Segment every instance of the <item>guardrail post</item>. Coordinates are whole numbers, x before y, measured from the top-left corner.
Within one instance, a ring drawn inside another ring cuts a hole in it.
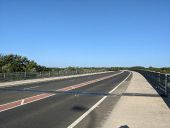
[[[161,82],[160,79],[160,72],[158,72],[158,82],[160,83]]]
[[[158,89],[161,83],[160,72],[158,72],[158,86],[156,83],[157,87]]]
[[[4,72],[3,77],[5,81],[6,78],[6,74]]]
[[[168,87],[167,78],[167,74],[165,74],[165,95],[168,95],[167,91]]]
[[[24,75],[25,79],[27,77],[27,73],[25,71]]]

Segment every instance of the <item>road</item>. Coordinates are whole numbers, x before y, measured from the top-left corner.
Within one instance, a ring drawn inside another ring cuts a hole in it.
[[[0,128],[65,128],[69,126],[99,101],[103,98],[103,95],[84,95],[66,94],[60,93],[62,94],[40,94],[40,92],[33,92],[11,91],[4,91],[0,90],[0,102],[1,108],[5,104],[21,100],[24,104],[14,107],[13,109],[5,110],[0,112]],[[97,92],[101,92],[101,93],[105,92],[107,93],[128,77],[130,73],[126,71],[122,72],[113,72],[102,74],[67,79],[48,82],[24,85],[13,87],[7,87],[10,89],[23,89],[27,90],[31,89],[40,90],[51,90],[74,91]],[[103,120],[103,114],[112,109],[112,105],[116,104],[117,100],[116,96],[114,102],[114,98],[104,101],[98,109],[97,115],[93,112],[89,114],[74,127],[80,127],[94,128],[99,122]],[[32,97],[36,95],[41,95],[42,100],[35,100],[35,102],[31,102],[28,104],[26,104],[26,98]],[[110,103],[111,99],[114,104]],[[46,95],[46,97],[43,96]]]

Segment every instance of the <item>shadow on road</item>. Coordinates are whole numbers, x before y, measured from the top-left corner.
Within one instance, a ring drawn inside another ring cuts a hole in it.
[[[88,108],[81,106],[73,106],[71,109],[74,111],[80,112],[85,111],[89,110],[88,109]]]
[[[93,111],[84,119],[82,119],[84,120],[80,122],[77,126],[77,128],[81,127],[80,128],[82,127],[89,128],[94,128],[96,124],[94,123],[96,123],[95,119],[96,121],[96,116],[95,111]],[[83,114],[90,109],[84,106],[76,105],[77,106],[73,106],[71,109],[72,111],[81,112]]]
[[[124,125],[119,127],[120,128],[131,128],[126,125]]]

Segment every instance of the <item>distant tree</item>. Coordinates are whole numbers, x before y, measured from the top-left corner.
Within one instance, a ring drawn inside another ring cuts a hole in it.
[[[67,67],[67,70],[74,71],[75,71],[79,68],[73,67]]]
[[[13,70],[11,64],[5,64],[7,65],[3,65],[2,68],[2,72],[13,72]]]
[[[35,61],[29,60],[25,57],[17,55],[12,54],[6,55],[4,55],[0,54],[0,72],[26,72],[24,71],[30,72],[41,71],[45,71],[49,69],[44,66],[41,66],[36,63]]]
[[[26,71],[29,72],[35,72],[37,68],[38,67],[36,62],[32,61],[29,61],[26,65]]]
[[[145,68],[146,67],[139,66],[136,66],[128,68],[131,70],[142,70],[140,69],[144,70]]]

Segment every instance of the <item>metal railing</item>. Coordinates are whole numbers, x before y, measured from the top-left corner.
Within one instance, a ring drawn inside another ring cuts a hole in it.
[[[55,77],[59,76],[63,76],[76,75],[80,74],[93,73],[102,72],[105,70],[73,70],[75,71],[67,70],[62,70],[58,71],[54,71],[48,72],[50,71],[46,72],[48,71],[44,72],[21,72],[5,73],[0,73],[0,82],[12,81],[23,80],[29,79],[42,78]]]
[[[170,95],[170,74],[167,74],[153,71],[145,70],[136,70],[140,73],[151,82],[154,86],[160,90],[166,95]]]

